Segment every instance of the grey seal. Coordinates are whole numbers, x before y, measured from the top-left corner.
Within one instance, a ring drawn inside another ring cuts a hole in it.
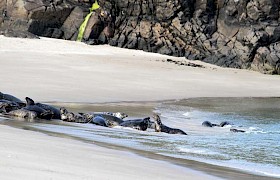
[[[26,100],[26,107],[21,108],[23,109],[36,112],[38,116],[38,118],[50,120],[52,118],[53,114],[51,111],[48,111],[36,105],[35,104],[33,100],[31,98],[27,97],[25,98]]]
[[[18,98],[17,98],[14,96],[9,94],[5,94],[1,92],[0,93],[0,99],[7,100],[13,102],[15,102],[22,106],[26,105],[25,104],[25,103]]]
[[[47,111],[49,111],[53,113],[52,119],[61,119],[60,110],[56,108],[53,106],[41,103],[35,103],[35,105]]]
[[[145,117],[147,118],[139,119],[131,120],[127,120],[119,124],[120,126],[133,128],[135,129],[144,131],[147,130],[149,123],[150,117]]]
[[[149,120],[148,128],[155,129],[155,123]]]
[[[209,127],[213,127],[212,123],[208,121],[204,121],[202,124],[202,126]]]
[[[106,119],[105,119],[102,117],[97,115],[97,116],[92,115],[94,114],[86,113],[78,113],[83,116],[87,119],[88,119],[90,123],[97,125],[104,126],[104,127],[108,127],[106,123]]]
[[[69,122],[82,123],[87,123],[91,121],[91,119],[87,119],[86,117],[79,114],[75,114],[72,112],[68,112],[67,109],[66,109],[64,107],[60,108],[60,110],[61,120]]]
[[[222,121],[224,122],[221,122],[219,126],[222,127],[226,126],[227,125],[231,125],[233,124],[227,121]]]
[[[219,127],[223,127],[227,125],[232,125],[232,123],[225,121],[221,122],[220,124],[216,124],[212,123],[209,121],[204,121],[202,124],[202,126],[208,127],[212,127],[216,126]]]
[[[93,118],[91,122],[92,123],[96,125],[105,126],[103,127],[108,127],[106,123],[106,121],[103,117],[99,116],[97,116]]]
[[[13,110],[16,110],[21,108],[21,107],[17,102],[13,102],[8,100],[0,99],[0,113],[7,113]]]
[[[38,114],[36,112],[24,109],[17,109],[19,110],[14,110],[9,112],[8,115],[9,115],[22,118],[29,119],[34,119],[38,117]]]
[[[120,119],[123,119],[129,116],[125,113],[121,112],[87,112],[87,114],[99,115],[103,114],[107,115],[114,116]],[[81,112],[80,114],[82,114]]]
[[[125,118],[129,116],[125,113],[121,112],[114,112],[116,113],[112,112],[106,112],[103,114],[111,115],[116,117],[120,119],[124,119]]]
[[[158,132],[162,132],[170,134],[177,134],[186,135],[188,134],[183,131],[179,129],[169,128],[171,127],[166,126],[163,124],[162,123],[160,118],[159,115],[155,114],[154,113],[153,117],[155,120],[155,131]]]
[[[239,133],[237,132],[245,133],[246,131],[238,129],[232,128],[231,127],[230,132]]]
[[[9,107],[9,104],[5,102],[0,102],[0,113],[7,113],[7,109],[6,111],[7,107]]]
[[[108,127],[112,127],[117,126],[123,122],[124,122],[123,120],[115,116],[107,114],[95,112],[91,113],[93,112],[90,112],[85,114],[89,114],[93,115],[93,119],[94,118],[98,116],[102,117],[104,120],[105,118],[106,124]],[[79,113],[82,115],[84,115],[84,113]]]

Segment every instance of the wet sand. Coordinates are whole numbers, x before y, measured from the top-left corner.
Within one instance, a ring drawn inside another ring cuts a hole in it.
[[[22,99],[28,95],[36,101],[45,102],[71,102],[98,103],[144,101],[153,101],[175,99],[181,99],[193,97],[280,97],[280,77],[260,74],[256,72],[232,69],[226,69],[196,61],[207,68],[197,68],[181,66],[163,61],[169,58],[176,60],[186,60],[182,58],[177,58],[139,51],[123,49],[107,46],[90,46],[80,43],[43,38],[39,39],[19,39],[0,36],[0,53],[1,75],[0,91],[4,93],[10,93]],[[1,166],[0,171],[4,179],[119,179],[169,179],[173,178],[180,179],[217,179],[217,177],[205,175],[212,169],[207,165],[194,165],[191,161],[186,167],[200,166],[199,170],[204,172],[199,172],[173,165],[162,161],[152,160],[134,155],[130,153],[101,147],[95,145],[72,140],[47,136],[43,134],[15,129],[0,125],[1,140],[0,144]],[[223,167],[223,170],[216,173],[221,175],[226,174],[233,179],[243,179],[253,177],[245,174],[240,177]]]

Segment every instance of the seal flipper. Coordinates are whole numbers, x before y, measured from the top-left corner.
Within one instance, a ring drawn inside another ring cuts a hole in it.
[[[35,105],[35,103],[31,98],[27,97],[25,98],[27,103],[25,104],[28,105]]]

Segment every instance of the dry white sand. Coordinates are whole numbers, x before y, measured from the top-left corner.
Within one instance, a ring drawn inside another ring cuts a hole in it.
[[[226,69],[202,63],[208,68],[196,68],[181,66],[161,61],[170,58],[176,60],[184,60],[184,58],[178,58],[140,51],[124,49],[107,46],[91,46],[81,43],[44,38],[40,39],[25,39],[7,38],[0,35],[0,75],[1,79],[0,90],[5,93],[10,93],[22,99],[27,95],[37,101],[82,102],[108,102],[131,101],[149,101],[171,99],[179,99],[191,97],[239,97],[280,96],[280,76],[263,75],[257,72],[233,69]]]
[[[0,36],[0,92],[12,94],[22,99],[28,95],[36,101],[81,102],[91,102],[146,101],[173,99],[179,99],[191,97],[239,97],[246,96],[265,97],[280,96],[280,76],[265,75],[251,71],[221,68],[199,62],[208,68],[194,68],[161,62],[169,58],[176,60],[184,60],[184,58],[177,58],[139,51],[123,49],[107,46],[90,46],[80,43],[43,38],[39,39],[19,39]],[[174,179],[211,179],[211,177],[183,168],[166,163],[147,159],[123,152],[108,149],[72,140],[51,137],[38,133],[16,129],[0,125],[0,175],[1,179]]]

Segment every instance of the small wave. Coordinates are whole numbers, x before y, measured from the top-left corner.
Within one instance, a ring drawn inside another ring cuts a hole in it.
[[[215,152],[207,150],[199,149],[193,149],[182,147],[177,147],[177,148],[179,152],[188,153],[194,154],[205,155],[220,155],[220,153]]]
[[[249,162],[242,160],[231,160],[226,163],[227,164],[223,163],[218,163],[218,165],[223,165],[228,167],[237,169],[241,169],[248,172],[252,172],[257,174],[262,175],[273,177],[275,177],[279,178],[280,176],[279,170],[280,170],[278,166],[267,164],[262,164]]]
[[[246,133],[251,134],[267,134],[267,132],[260,128],[256,127],[249,127],[247,131],[246,129]]]
[[[187,112],[183,114],[184,116],[189,117],[190,116],[190,112]]]

